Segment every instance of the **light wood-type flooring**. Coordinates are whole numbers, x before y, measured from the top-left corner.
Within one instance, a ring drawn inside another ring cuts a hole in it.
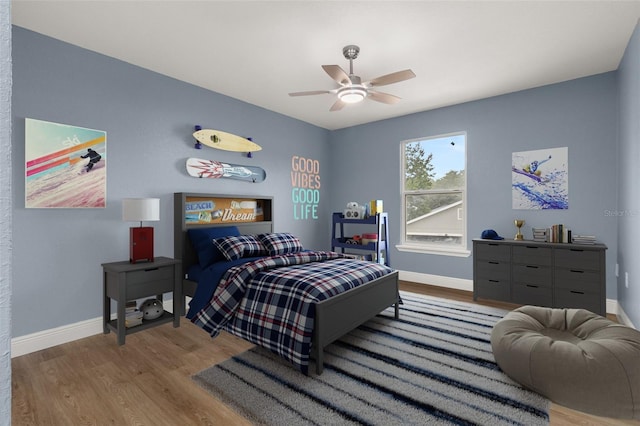
[[[196,385],[190,378],[193,374],[246,350],[253,345],[224,333],[215,339],[183,318],[178,329],[170,323],[127,336],[125,345],[117,346],[115,334],[100,334],[12,359],[12,426],[33,425],[148,425],[153,426],[224,425],[244,425],[248,422]],[[640,422],[609,419],[590,416],[552,403],[551,425],[640,425]],[[400,288],[409,291],[468,302],[472,302],[471,293],[403,282]],[[512,309],[514,305],[483,301],[479,303],[500,308]]]

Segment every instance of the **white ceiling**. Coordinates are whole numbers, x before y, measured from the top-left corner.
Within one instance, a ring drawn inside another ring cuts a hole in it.
[[[628,1],[310,1],[177,1],[13,0],[12,11],[14,24],[267,109],[329,129],[337,129],[615,70],[640,16],[640,0]],[[382,104],[369,100],[333,113],[328,110],[335,100],[332,95],[289,97],[288,92],[332,89],[338,86],[320,67],[324,64],[337,64],[348,72],[348,61],[342,56],[342,47],[356,43],[362,50],[354,63],[354,72],[365,80],[407,68],[415,71],[416,78],[379,89],[403,98],[397,105]]]

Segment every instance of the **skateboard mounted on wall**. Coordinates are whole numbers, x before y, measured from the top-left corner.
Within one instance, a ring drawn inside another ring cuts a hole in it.
[[[259,151],[263,148],[249,139],[236,135],[218,130],[208,129],[203,129],[199,126],[195,126],[196,131],[192,134],[197,142],[195,147],[198,149],[200,148],[199,144],[205,145],[214,148],[228,151],[241,152],[245,152],[249,153]]]
[[[187,172],[190,176],[200,178],[211,178],[215,179],[224,178],[239,180],[255,183],[261,182],[265,180],[266,176],[265,170],[260,167],[235,164],[231,164],[219,161],[196,158],[187,158],[186,165]]]

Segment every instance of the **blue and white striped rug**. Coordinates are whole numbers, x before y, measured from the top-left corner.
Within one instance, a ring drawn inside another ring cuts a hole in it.
[[[403,302],[399,320],[394,320],[391,308],[326,348],[324,373],[318,377],[313,370],[308,377],[263,349],[254,348],[197,374],[193,378],[202,387],[255,423],[272,425],[327,424],[368,424],[385,425],[408,424],[548,425],[549,402],[544,397],[524,389],[501,372],[493,358],[490,342],[491,328],[507,311],[477,305],[402,292]]]

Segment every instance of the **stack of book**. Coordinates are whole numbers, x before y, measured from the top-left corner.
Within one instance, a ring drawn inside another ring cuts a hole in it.
[[[596,241],[595,236],[576,235],[574,236],[573,237],[573,243],[578,244],[595,244]]]
[[[539,242],[546,242],[547,240],[547,231],[549,231],[545,228],[535,228],[535,226],[532,230],[533,236],[533,240]]]
[[[136,307],[136,301],[131,301],[126,304],[125,311],[125,327],[128,328],[136,326],[142,324],[143,316],[143,312],[138,310]]]
[[[549,229],[547,242],[555,243],[568,243],[572,241],[572,237],[571,230],[566,227],[565,225],[561,224],[552,225]]]

